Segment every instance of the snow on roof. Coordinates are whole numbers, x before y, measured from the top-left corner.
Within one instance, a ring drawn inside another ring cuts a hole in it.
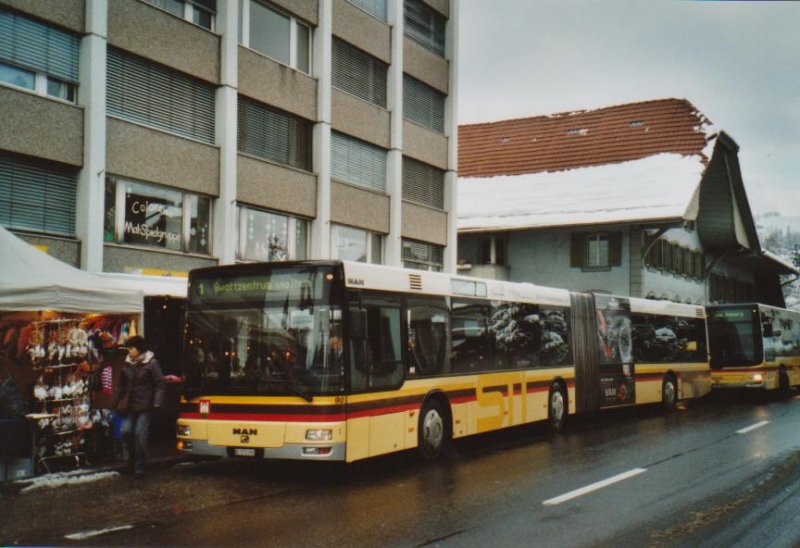
[[[595,224],[684,218],[706,167],[701,155],[686,156],[673,153],[663,153],[631,161],[562,171],[488,177],[460,178],[458,184],[458,230],[462,232],[511,230],[528,228]]]
[[[793,264],[787,259],[778,255],[767,250],[762,250],[761,254],[767,259],[770,260],[794,274],[800,275],[800,269]]]

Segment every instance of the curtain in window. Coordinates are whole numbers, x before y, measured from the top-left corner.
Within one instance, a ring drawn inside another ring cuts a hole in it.
[[[387,84],[387,65],[359,49],[341,40],[333,38],[332,45],[332,85],[337,88],[378,106],[386,108]]]
[[[444,133],[445,105],[445,95],[431,87],[407,75],[404,75],[403,86],[403,116],[408,119],[440,133]]]
[[[240,151],[305,170],[311,170],[311,151],[312,127],[310,122],[284,113],[244,98],[240,97],[238,107],[238,147]]]
[[[366,188],[382,192],[386,192],[386,151],[381,148],[333,131],[331,137],[332,174],[334,178]]]
[[[215,90],[214,86],[154,63],[108,48],[107,109],[109,114],[122,118],[172,132],[208,143],[214,143],[215,113]]]
[[[72,171],[42,166],[40,162],[34,163],[6,157],[0,157],[0,223],[5,227],[74,237],[75,229],[77,174]]]
[[[71,83],[78,83],[79,52],[79,37],[10,12],[0,10],[0,59],[24,67],[35,70]]]
[[[441,271],[443,264],[443,247],[432,244],[403,239],[402,241],[404,266],[408,268],[414,268],[426,270]]]
[[[440,209],[444,209],[444,180],[445,172],[427,164],[409,158],[403,157],[402,171],[403,199],[416,202]]]

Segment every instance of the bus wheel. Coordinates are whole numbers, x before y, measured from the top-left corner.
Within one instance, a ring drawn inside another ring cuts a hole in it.
[[[662,386],[662,405],[668,410],[674,410],[677,404],[678,398],[678,392],[676,380],[672,375],[667,375],[664,379]]]
[[[447,432],[445,424],[445,415],[440,402],[435,399],[429,399],[423,406],[419,421],[418,436],[418,449],[422,458],[427,461],[434,461],[440,456],[447,442]]]
[[[790,383],[789,378],[787,372],[785,368],[781,367],[779,371],[779,396],[783,398],[789,397],[790,393]]]
[[[560,383],[554,383],[551,387],[548,399],[548,423],[551,430],[555,433],[561,432],[564,428],[566,421],[568,412],[567,407],[567,402],[564,390]]]

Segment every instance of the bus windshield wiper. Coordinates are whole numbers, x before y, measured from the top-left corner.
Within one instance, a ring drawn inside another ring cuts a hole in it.
[[[309,394],[300,388],[296,385],[289,379],[266,379],[264,382],[269,385],[285,387],[289,389],[289,391],[299,396],[309,403],[313,401],[313,396]]]

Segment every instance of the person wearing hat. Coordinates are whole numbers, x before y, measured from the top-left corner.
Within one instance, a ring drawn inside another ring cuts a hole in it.
[[[131,336],[126,343],[128,354],[118,380],[117,387],[112,400],[113,407],[122,417],[121,428],[129,459],[127,469],[138,476],[143,475],[147,464],[150,422],[154,412],[161,408],[164,399],[165,381],[159,363],[151,351],[147,350],[145,340],[140,336]]]

